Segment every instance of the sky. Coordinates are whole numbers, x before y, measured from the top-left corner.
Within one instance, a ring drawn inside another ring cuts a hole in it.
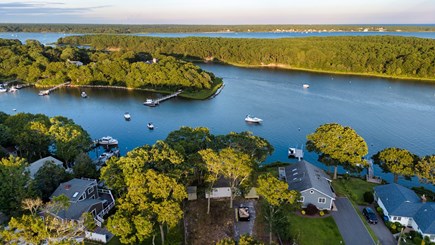
[[[0,23],[86,23],[109,24],[219,24],[226,25],[249,24],[435,24],[435,0],[182,0],[49,0],[45,1],[37,0],[0,0]]]

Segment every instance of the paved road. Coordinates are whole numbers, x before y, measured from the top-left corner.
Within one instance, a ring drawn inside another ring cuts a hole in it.
[[[251,201],[247,201],[237,202],[237,204],[233,206],[235,207],[239,207],[242,203],[244,207],[248,207],[249,209],[250,217],[250,221],[240,221],[235,223],[235,237],[237,241],[239,239],[241,235],[247,234],[252,236],[253,227],[255,222],[256,214],[255,210],[254,201],[250,200]]]
[[[375,212],[377,216],[378,220],[378,224],[370,224],[370,226],[382,245],[393,245],[397,244],[397,242],[389,230],[385,225],[385,224],[382,219],[377,212]],[[360,211],[362,212],[362,210],[367,206],[359,206]],[[369,207],[373,210],[375,210],[373,206]]]
[[[352,245],[365,245],[376,244],[374,242],[359,216],[348,199],[344,197],[337,197],[335,203],[338,211],[333,211],[332,215],[344,240],[345,244]]]

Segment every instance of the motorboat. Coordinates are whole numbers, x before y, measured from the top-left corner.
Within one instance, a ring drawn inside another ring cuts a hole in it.
[[[114,139],[110,136],[105,136],[107,137],[103,137],[97,140],[97,143],[101,145],[116,145],[118,144],[118,140]]]
[[[16,84],[16,89],[20,89],[23,88],[23,85],[19,84],[17,86]]]
[[[8,92],[9,92],[13,93],[17,91],[17,88],[15,86],[11,86],[13,87],[9,88]]]
[[[147,125],[148,129],[153,130],[154,128],[154,126],[152,122],[149,122]]]
[[[303,88],[309,88],[311,86],[308,84],[303,84]]]
[[[7,92],[7,89],[4,87],[2,86],[4,85],[0,85],[0,93]]]
[[[263,120],[257,117],[253,117],[249,115],[248,114],[245,118],[245,121],[251,123],[261,123]]]
[[[86,92],[82,91],[81,94],[82,99],[83,98],[87,98],[87,96]]]
[[[110,158],[114,156],[119,157],[119,149],[114,150],[106,151],[99,156],[97,160],[97,163],[101,165],[105,164]]]
[[[159,103],[154,101],[155,100],[150,99],[146,99],[146,100],[143,104],[148,106],[153,107],[157,105]]]
[[[124,115],[125,120],[129,121],[130,119],[131,121],[131,114],[130,116],[129,112],[125,112]]]
[[[44,90],[39,92],[39,96],[44,96],[49,95],[50,91],[48,90]]]

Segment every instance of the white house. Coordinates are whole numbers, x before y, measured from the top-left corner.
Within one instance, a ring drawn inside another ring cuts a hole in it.
[[[374,191],[375,197],[378,204],[383,210],[384,215],[392,222],[398,222],[405,226],[412,228],[424,236],[429,237],[432,242],[435,242],[435,202],[426,202],[425,198],[421,198],[414,193],[416,192],[397,184],[386,184],[388,185],[375,186]]]

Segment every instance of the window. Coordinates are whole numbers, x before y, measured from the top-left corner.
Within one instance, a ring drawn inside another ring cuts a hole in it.
[[[318,199],[318,203],[326,203],[326,198],[322,197],[319,197]]]
[[[394,221],[398,220],[396,221],[399,221],[401,220],[401,217],[395,216],[393,218]]]
[[[78,200],[79,201],[81,201],[85,199],[86,195],[85,193],[81,196],[80,197]]]
[[[299,200],[297,201],[301,202],[304,202],[304,196],[301,196]]]
[[[314,190],[310,190],[310,194],[314,194]]]
[[[88,194],[91,194],[93,190],[93,188],[88,188],[87,191]]]

